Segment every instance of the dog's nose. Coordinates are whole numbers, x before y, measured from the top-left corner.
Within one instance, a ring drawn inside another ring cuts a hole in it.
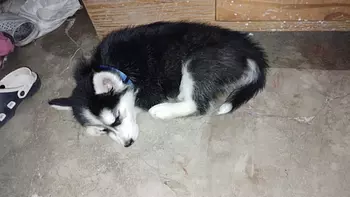
[[[126,141],[124,145],[124,147],[128,147],[132,145],[134,142],[134,141],[135,140],[131,139],[127,141]]]

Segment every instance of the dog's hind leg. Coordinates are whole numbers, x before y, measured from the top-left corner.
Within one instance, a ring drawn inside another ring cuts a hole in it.
[[[255,61],[250,59],[247,59],[247,69],[242,76],[236,83],[235,88],[230,94],[227,98],[224,104],[221,105],[218,112],[216,113],[219,115],[228,113],[233,111],[238,108],[243,104],[247,102],[252,98],[260,91],[264,88],[265,84],[265,70],[260,70],[259,67]]]
[[[183,67],[182,72],[182,76],[181,83],[179,88],[180,92],[178,98],[180,101],[175,103],[171,103],[167,102],[158,104],[154,106],[149,109],[149,112],[153,117],[161,119],[169,119],[186,116],[190,115],[196,112],[197,110],[197,105],[196,103],[193,99],[194,83],[193,79],[190,73],[188,72],[186,63]]]

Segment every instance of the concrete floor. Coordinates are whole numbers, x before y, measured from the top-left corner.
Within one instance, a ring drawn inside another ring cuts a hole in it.
[[[350,33],[254,33],[253,37],[261,42],[268,52],[272,68],[270,72],[266,90],[246,105],[231,115],[195,117],[168,121],[154,120],[146,113],[141,114],[139,118],[140,127],[142,131],[136,143],[131,148],[124,148],[105,137],[91,137],[84,134],[82,129],[67,112],[58,112],[48,107],[47,100],[59,96],[67,96],[73,87],[72,70],[75,61],[83,54],[88,55],[97,40],[92,27],[84,13],[79,13],[75,24],[69,32],[76,44],[64,33],[65,26],[27,46],[19,49],[9,57],[7,68],[0,72],[1,76],[17,67],[29,66],[41,76],[42,88],[36,95],[21,104],[15,117],[0,130],[0,197],[69,197],[73,196],[102,197],[116,196],[121,197],[183,197],[187,196],[200,197],[264,197],[331,197],[350,196],[350,70]]]

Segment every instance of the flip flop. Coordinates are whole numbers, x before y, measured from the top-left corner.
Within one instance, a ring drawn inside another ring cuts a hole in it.
[[[5,76],[4,78],[0,80],[0,128],[14,116],[17,108],[22,101],[27,98],[32,96],[40,89],[41,83],[40,79],[36,73],[31,71],[28,67],[22,67]]]

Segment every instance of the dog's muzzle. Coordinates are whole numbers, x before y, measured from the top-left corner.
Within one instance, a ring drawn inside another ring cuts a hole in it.
[[[129,140],[124,143],[124,147],[129,147],[135,142],[133,141],[135,140],[131,139]]]

